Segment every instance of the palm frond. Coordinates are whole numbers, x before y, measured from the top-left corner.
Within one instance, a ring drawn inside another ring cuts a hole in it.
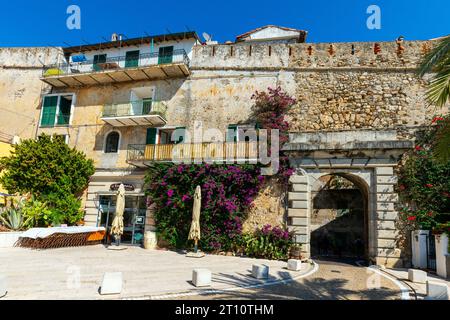
[[[435,158],[439,163],[444,164],[448,163],[450,160],[450,119],[447,119],[446,121],[437,133],[436,142],[433,148],[433,154]]]
[[[419,68],[418,72],[419,76],[423,76],[427,73],[432,72],[435,67],[441,65],[443,61],[447,60],[450,56],[450,34],[449,36],[444,37],[436,47],[425,56]]]
[[[446,104],[450,97],[450,64],[441,69],[431,81],[428,89],[426,95],[427,99],[431,104],[439,107],[443,107]]]

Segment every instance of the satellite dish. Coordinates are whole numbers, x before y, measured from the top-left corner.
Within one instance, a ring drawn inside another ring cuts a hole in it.
[[[202,35],[206,42],[208,42],[212,40],[212,36],[210,35],[205,32],[202,34]]]

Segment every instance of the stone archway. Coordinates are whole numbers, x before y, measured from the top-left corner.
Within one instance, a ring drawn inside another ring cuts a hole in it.
[[[363,180],[357,176],[352,174],[338,172],[331,174],[324,174],[312,184],[311,195],[310,240],[311,255],[314,257],[324,256],[342,258],[347,258],[368,259],[368,241],[369,237],[368,218],[368,197],[369,193],[367,184]]]
[[[370,167],[368,168],[334,168],[319,169],[315,168],[298,169],[297,174],[291,177],[290,182],[288,221],[289,229],[294,232],[296,242],[302,244],[303,257],[309,258],[311,254],[311,231],[312,197],[312,190],[316,190],[321,183],[320,178],[327,175],[339,175],[349,180],[361,190],[367,202],[366,207],[366,224],[367,228],[366,253],[368,259],[374,263],[393,266],[399,265],[400,257],[400,251],[396,245],[396,234],[395,221],[398,215],[394,210],[394,203],[398,198],[393,192],[393,185],[395,181],[392,167]]]

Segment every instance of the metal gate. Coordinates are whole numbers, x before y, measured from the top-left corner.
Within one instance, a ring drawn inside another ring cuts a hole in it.
[[[427,242],[427,269],[432,270],[436,270],[436,252],[435,241],[435,237],[433,234],[429,234],[426,236]]]

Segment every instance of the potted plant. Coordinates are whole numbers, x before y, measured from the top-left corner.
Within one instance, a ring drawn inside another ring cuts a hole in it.
[[[293,259],[301,260],[302,258],[301,252],[302,246],[301,244],[295,243],[297,244],[293,244],[290,249],[290,258]]]

